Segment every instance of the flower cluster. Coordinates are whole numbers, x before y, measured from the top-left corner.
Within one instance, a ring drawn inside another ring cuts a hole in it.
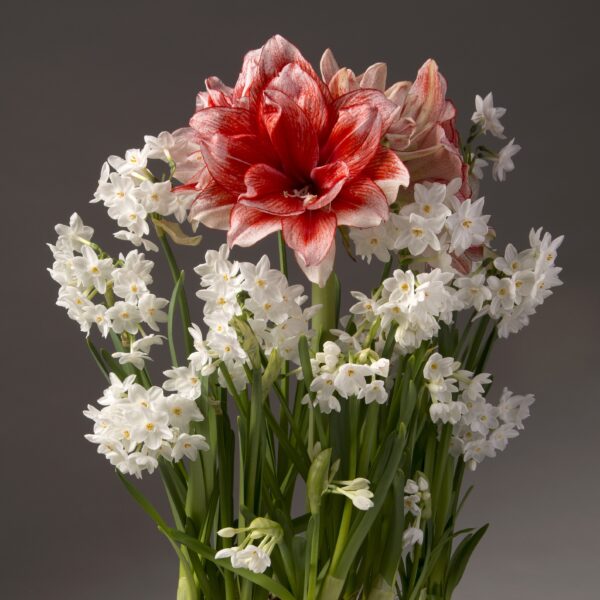
[[[310,384],[310,394],[305,397],[304,402],[311,402],[314,407],[318,406],[321,412],[328,414],[332,411],[341,412],[339,397],[346,399],[354,396],[368,404],[375,402],[381,405],[387,401],[388,393],[385,388],[384,383],[389,371],[389,359],[380,358],[373,352],[364,352],[344,354],[339,345],[331,341],[326,341],[322,351],[316,353],[315,358],[311,360],[313,374],[313,378]]]
[[[446,184],[439,183],[415,184],[414,189],[414,200],[402,206],[397,213],[391,213],[388,221],[374,228],[352,229],[349,234],[355,245],[356,253],[370,262],[373,256],[384,262],[390,261],[391,252],[404,250],[412,257],[422,256],[428,264],[449,267],[464,268],[464,260],[471,257],[472,253],[461,259],[467,250],[481,246],[487,239],[489,215],[482,214],[484,202],[484,197],[475,200],[459,198],[461,180],[457,178]]]
[[[183,177],[196,170],[201,159],[198,148],[190,138],[187,131],[183,129],[173,133],[163,132],[157,136],[145,136],[145,144],[142,149],[128,149],[124,157],[110,156],[102,167],[99,181],[92,202],[102,202],[107,209],[108,216],[116,221],[120,229],[114,234],[116,238],[128,241],[135,246],[143,245],[146,251],[156,251],[159,247],[146,237],[149,233],[149,217],[156,216],[162,217],[173,216],[180,223],[185,221],[194,196],[184,188],[173,188],[170,176]],[[148,168],[151,159],[166,163],[170,170],[169,179],[159,181]]]
[[[241,543],[237,546],[221,549],[215,555],[215,559],[222,559],[229,558],[233,567],[247,569],[255,573],[264,573],[271,564],[270,555],[283,536],[283,530],[279,524],[267,518],[260,517],[254,519],[248,527],[236,528],[229,527],[221,529],[216,533],[223,538],[231,538],[242,533],[246,534]],[[252,541],[262,538],[260,543],[257,547]]]
[[[104,455],[120,472],[141,477],[143,471],[153,472],[157,467],[160,458],[170,461],[180,461],[184,456],[192,460],[196,459],[200,450],[208,450],[208,445],[204,436],[189,433],[190,423],[204,418],[193,399],[180,394],[165,395],[161,388],[154,386],[147,389],[135,382],[136,376],[131,374],[122,381],[111,372],[109,386],[97,402],[104,408],[98,409],[90,404],[84,414],[94,422],[94,432],[85,436],[89,441],[98,445],[98,452]]]
[[[413,521],[409,527],[406,527],[403,533],[403,551],[407,552],[411,552],[415,545],[422,545],[424,536],[423,531],[422,521],[431,517],[431,495],[429,489],[429,482],[423,473],[416,473],[416,480],[408,479],[405,484],[404,491],[404,505],[405,513],[414,517]]]
[[[493,263],[499,274],[487,277],[487,286],[490,291],[489,303],[479,308],[481,314],[488,314],[493,318],[499,320],[498,333],[501,338],[517,332],[529,323],[529,319],[540,305],[552,294],[552,288],[562,285],[559,274],[563,269],[556,266],[557,250],[565,236],[560,236],[553,239],[548,232],[542,234],[542,228],[531,231],[529,236],[530,248],[520,252],[511,244],[507,246],[503,257],[497,257]],[[479,288],[478,281],[462,284],[466,289]]]
[[[267,356],[275,349],[284,360],[298,362],[298,339],[303,335],[310,338],[311,332],[309,325],[310,319],[320,307],[301,308],[307,299],[301,285],[291,285],[280,271],[271,268],[268,257],[264,255],[256,265],[247,262],[229,261],[229,248],[224,243],[218,251],[210,250],[206,253],[205,262],[196,267],[195,271],[201,278],[201,288],[196,294],[204,303],[204,322],[208,328],[206,340],[202,340],[199,328],[194,333],[198,353],[189,357],[195,364],[199,359],[204,367],[213,355],[224,363],[237,387],[243,387],[247,381],[243,366],[248,358],[240,342],[231,320],[235,317],[244,317],[260,344],[261,348]]]
[[[57,304],[65,308],[69,317],[77,322],[83,332],[89,333],[92,327],[96,326],[102,336],[107,337],[110,332],[128,335],[129,352],[119,352],[114,355],[123,364],[132,363],[138,368],[143,368],[143,361],[148,358],[147,352],[152,345],[162,343],[161,336],[150,334],[135,341],[135,336],[142,331],[144,325],[155,331],[159,331],[159,324],[168,320],[164,309],[169,302],[151,293],[147,287],[153,282],[151,273],[154,263],[137,250],[132,250],[126,255],[121,254],[116,262],[91,241],[94,229],[84,225],[77,213],[71,216],[69,225],[56,225],[58,236],[56,244],[50,246],[54,259],[50,274],[59,285]],[[93,302],[98,294],[104,295],[105,302]]]
[[[393,325],[395,332],[395,352],[406,353],[415,349],[425,340],[432,339],[440,329],[439,321],[452,322],[453,311],[461,308],[455,289],[449,285],[453,278],[452,273],[436,268],[431,271],[415,275],[412,271],[395,270],[392,276],[384,280],[378,292],[370,297],[360,292],[352,292],[353,297],[359,301],[349,309],[356,320],[357,332],[353,338],[361,340],[369,335],[374,324],[378,325],[379,336],[375,344],[376,349],[382,347]]]
[[[462,455],[465,462],[473,470],[486,457],[494,457],[498,451],[503,451],[507,446],[508,440],[518,436],[518,432],[523,429],[523,420],[529,416],[529,407],[534,403],[534,396],[530,394],[525,396],[515,395],[505,388],[497,405],[493,405],[485,400],[486,391],[492,380],[490,373],[480,373],[476,375],[467,370],[461,369],[460,363],[451,357],[443,357],[438,353],[433,353],[422,370],[432,401],[429,411],[434,423],[449,423],[453,425],[451,448],[455,456]]]

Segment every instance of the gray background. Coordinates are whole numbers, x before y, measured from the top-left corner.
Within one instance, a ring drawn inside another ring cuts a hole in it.
[[[77,210],[109,244],[112,227],[102,209],[88,204],[104,157],[143,144],[142,135],[185,125],[204,77],[215,74],[233,83],[245,52],[278,31],[296,43],[315,64],[325,46],[332,46],[341,62],[359,70],[378,60],[388,61],[391,81],[411,78],[427,56],[436,57],[449,81],[449,96],[458,103],[463,131],[471,113],[474,94],[494,91],[497,104],[507,107],[506,129],[524,148],[516,158],[517,168],[504,186],[485,184],[488,209],[499,234],[498,247],[511,240],[524,247],[529,227],[543,225],[555,234],[568,234],[560,255],[566,283],[520,335],[498,345],[492,365],[499,383],[519,392],[534,392],[538,399],[525,433],[501,456],[484,464],[472,480],[477,484],[466,511],[465,524],[493,523],[456,594],[459,600],[590,600],[598,597],[600,484],[598,477],[598,278],[597,274],[598,168],[598,61],[596,19],[588,2],[382,2],[206,3],[177,0],[161,2],[7,1],[0,19],[2,54],[1,137],[2,263],[2,413],[0,441],[2,462],[0,596],[9,599],[173,599],[177,565],[168,546],[126,494],[107,464],[82,437],[89,427],[80,411],[99,396],[103,382],[86,352],[79,330],[54,304],[56,289],[44,271],[51,258],[43,243],[53,239],[52,226]],[[352,287],[366,288],[373,274],[362,265]],[[187,251],[184,263],[190,266],[199,261],[199,251]],[[205,247],[215,246],[223,238],[207,234]],[[150,494],[157,490],[155,478],[143,482]],[[339,271],[350,273],[350,262],[340,261]]]

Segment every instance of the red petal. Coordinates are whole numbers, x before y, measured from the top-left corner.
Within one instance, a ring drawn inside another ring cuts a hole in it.
[[[315,266],[324,260],[334,241],[336,228],[336,218],[333,212],[322,211],[308,211],[301,215],[283,219],[283,236],[288,246],[299,253],[307,266]]]
[[[230,246],[237,245],[245,247],[251,246],[265,237],[270,234],[281,229],[281,218],[272,216],[258,210],[237,203],[231,211],[230,220],[230,227],[228,233],[228,243]]]
[[[308,73],[314,74],[314,78],[317,78],[316,74],[310,65],[296,47],[280,35],[275,35],[266,42],[262,49],[258,65],[259,74],[266,82],[274,77],[289,63],[297,63],[304,70]]]
[[[322,151],[322,162],[344,162],[348,167],[351,178],[357,175],[368,165],[376,152],[381,140],[381,120],[377,110],[369,105],[359,105],[341,111],[325,146]]]
[[[329,121],[329,114],[328,105],[332,101],[328,88],[319,80],[314,78],[297,64],[293,63],[285,66],[279,74],[270,82],[265,91],[274,89],[284,93],[294,101],[304,112],[312,127],[319,137],[324,133]]]
[[[190,124],[196,132],[196,140],[200,145],[203,157],[207,167],[216,181],[232,193],[239,194],[245,191],[244,179],[245,171],[254,163],[268,163],[274,160],[252,128],[251,117],[250,113],[245,109],[221,107],[214,107],[199,111],[190,119]]]
[[[297,252],[295,254],[298,264],[306,276],[311,282],[315,283],[321,287],[324,287],[333,269],[335,258],[335,243],[332,243],[329,250],[324,258],[318,265],[312,266],[307,266],[303,259],[302,255]]]
[[[245,175],[244,182],[246,186],[246,191],[242,196],[242,198],[252,199],[266,195],[281,192],[292,189],[293,183],[284,173],[266,164],[256,164],[249,168]]]
[[[283,165],[285,172],[291,177],[301,182],[308,180],[311,170],[316,166],[319,156],[319,147],[316,133],[304,112],[300,108],[290,97],[280,91],[268,89],[263,94],[264,100],[262,104],[261,117],[274,147]]]
[[[384,193],[371,179],[362,178],[352,182],[344,187],[331,206],[337,218],[337,224],[363,228],[376,226],[388,218],[389,214],[388,202]]]
[[[349,169],[345,162],[338,161],[314,168],[311,173],[311,178],[319,191],[318,197],[313,201],[307,204],[307,208],[313,210],[321,208],[331,203],[343,187],[349,176]]]
[[[382,133],[385,133],[398,114],[400,109],[381,92],[373,89],[358,89],[338,98],[334,103],[334,107],[337,111],[362,109],[369,107],[376,109],[378,112],[382,122]]]
[[[232,207],[236,200],[236,196],[231,194],[216,182],[208,172],[204,170],[198,183],[195,187],[199,192],[195,200],[190,209],[189,216],[190,221],[198,221],[208,227],[227,230],[229,226],[229,215]]]
[[[392,204],[396,200],[400,186],[408,187],[410,180],[409,172],[407,168],[394,152],[382,146],[380,146],[372,160],[363,171],[361,175],[369,178],[375,182],[385,194],[388,204]]]
[[[268,165],[260,164],[251,167],[247,172],[245,178],[247,192],[239,197],[239,203],[260,210],[269,214],[282,215],[290,215],[301,214],[305,210],[302,199],[288,195],[288,191],[292,189],[293,183],[286,175]]]

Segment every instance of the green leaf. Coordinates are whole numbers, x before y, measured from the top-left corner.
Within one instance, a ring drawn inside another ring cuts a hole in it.
[[[178,367],[178,362],[174,339],[174,328],[173,330],[174,323],[175,309],[179,302],[179,299],[183,288],[184,272],[181,271],[174,287],[169,304],[167,326],[167,330],[168,342],[171,359],[171,363],[173,367]]]
[[[266,590],[281,600],[295,600],[293,595],[282,585],[277,581],[266,575],[254,573],[245,569],[239,569],[233,568],[229,559],[215,559],[215,552],[212,548],[185,534],[173,529],[167,529],[166,532],[172,540],[181,543],[196,553],[203,558],[212,562],[217,565],[234,573]]]
[[[86,340],[86,344],[96,363],[99,368],[108,381],[110,381],[109,372],[103,361],[100,353],[89,337]]]
[[[446,588],[445,592],[446,598],[450,598],[454,590],[459,583],[465,571],[468,562],[475,549],[487,531],[489,524],[486,524],[479,529],[474,533],[466,536],[457,547],[452,556],[448,571],[446,583]]]

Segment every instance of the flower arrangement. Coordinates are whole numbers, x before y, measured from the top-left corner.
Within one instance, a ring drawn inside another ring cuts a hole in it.
[[[295,47],[278,35],[246,55],[238,81],[232,89],[213,76],[198,95],[189,127],[146,137],[144,146],[106,160],[92,202],[102,203],[119,228],[114,237],[135,247],[113,256],[93,239],[93,231],[74,213],[68,225],[58,225],[51,276],[59,285],[58,302],[86,335],[86,344],[108,383],[100,399],[83,413],[94,423],[87,437],[115,468],[123,484],[173,546],[180,563],[178,599],[364,599],[450,600],[486,527],[457,531],[457,517],[470,491],[462,492],[463,473],[503,450],[521,431],[535,397],[510,393],[490,394],[493,379],[484,366],[495,340],[519,331],[560,282],[556,256],[563,238],[532,229],[527,249],[493,250],[494,233],[477,188],[488,165],[499,182],[515,167],[511,159],[520,149],[513,140],[496,152],[478,142],[485,133],[503,139],[502,108],[494,107],[492,94],[477,98],[472,127],[463,143],[455,127],[455,107],[446,97],[446,82],[433,59],[424,63],[414,80],[386,85],[386,64],[377,63],[359,75],[338,64],[329,49],[323,54],[320,77]],[[349,255],[382,262],[380,282],[373,291],[350,291],[355,302],[346,316],[340,315],[341,283],[335,273],[336,235]],[[172,245],[189,246],[194,252],[202,237],[193,234],[200,225],[227,230],[227,243],[206,252],[192,279],[202,310],[190,305]],[[159,514],[130,478],[159,471],[172,512],[170,520]],[[265,255],[255,264],[231,257],[233,246],[249,246],[272,233],[279,237],[278,268]],[[162,249],[174,285],[169,300],[151,293],[154,263],[146,256]],[[303,286],[288,281],[288,249],[312,285],[310,302]],[[161,377],[150,368],[160,345],[172,366]]]

